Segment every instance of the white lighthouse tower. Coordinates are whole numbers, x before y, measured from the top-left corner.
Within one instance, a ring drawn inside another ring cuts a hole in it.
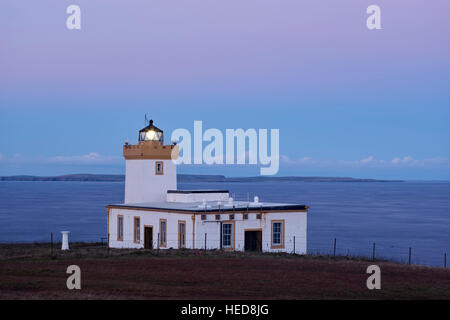
[[[125,191],[125,203],[165,202],[167,197],[167,190],[177,190],[177,175],[176,164],[172,160],[178,157],[179,148],[175,145],[164,145],[163,131],[153,125],[153,120],[150,121],[148,126],[139,131],[139,141],[137,145],[130,145],[126,143],[123,148],[123,152],[126,162]]]

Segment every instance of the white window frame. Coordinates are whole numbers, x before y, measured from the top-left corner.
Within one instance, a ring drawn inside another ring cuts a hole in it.
[[[284,241],[285,221],[283,220],[274,220],[272,221],[271,222],[271,248],[275,249],[284,248],[285,243]],[[275,242],[275,234],[279,234],[279,242]],[[279,231],[275,232],[275,229],[274,231],[276,225],[279,225]]]
[[[118,215],[117,218],[117,241],[124,241],[124,216],[122,215]]]
[[[165,219],[160,219],[160,224],[159,222],[160,230],[159,234],[160,240],[159,238],[160,246],[161,247],[166,247],[167,245],[167,220]],[[163,222],[164,224],[164,228],[162,228]]]
[[[185,248],[186,246],[186,222],[184,221],[180,221],[178,222],[179,242],[179,248]]]
[[[133,219],[134,225],[134,239],[133,239],[135,243],[140,243],[140,239],[141,239],[140,235],[141,231],[141,226],[140,217],[134,217],[134,221]]]
[[[233,241],[234,243],[234,224],[231,222],[225,222],[223,223],[222,224],[222,247],[226,249],[234,248]],[[225,242],[225,231],[224,233],[225,226],[229,226],[228,225],[230,226],[230,234],[229,245],[226,245]]]

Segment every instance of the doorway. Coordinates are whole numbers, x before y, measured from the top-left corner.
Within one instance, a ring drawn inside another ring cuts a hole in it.
[[[144,229],[144,248],[147,249],[153,249],[153,227],[149,226],[145,226]]]
[[[261,252],[262,250],[262,231],[260,230],[247,230],[249,231],[245,231],[245,251],[254,252]]]

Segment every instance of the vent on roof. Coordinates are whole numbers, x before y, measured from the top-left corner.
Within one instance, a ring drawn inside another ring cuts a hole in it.
[[[201,203],[198,207],[206,210],[207,208],[207,204],[205,199],[204,201],[203,199],[202,204]]]
[[[254,207],[262,206],[263,205],[259,202],[259,198],[260,197],[256,196],[254,197],[254,201],[250,203],[249,202],[249,206]]]

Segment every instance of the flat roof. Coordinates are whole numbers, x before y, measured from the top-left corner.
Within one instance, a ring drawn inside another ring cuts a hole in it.
[[[227,190],[216,190],[209,189],[205,190],[168,190],[167,193],[170,194],[196,194],[221,193],[229,193],[229,191]]]
[[[207,201],[205,206],[203,202],[191,202],[187,203],[177,202],[156,202],[124,204],[112,204],[107,206],[107,208],[139,209],[143,210],[154,211],[162,210],[163,211],[200,213],[204,212],[208,213],[211,212],[231,212],[238,211],[242,212],[245,211],[251,212],[270,211],[306,211],[310,208],[305,205],[282,203],[273,203],[263,202],[257,203],[242,201],[235,201],[231,204],[227,202],[223,202],[219,207],[218,201]]]

